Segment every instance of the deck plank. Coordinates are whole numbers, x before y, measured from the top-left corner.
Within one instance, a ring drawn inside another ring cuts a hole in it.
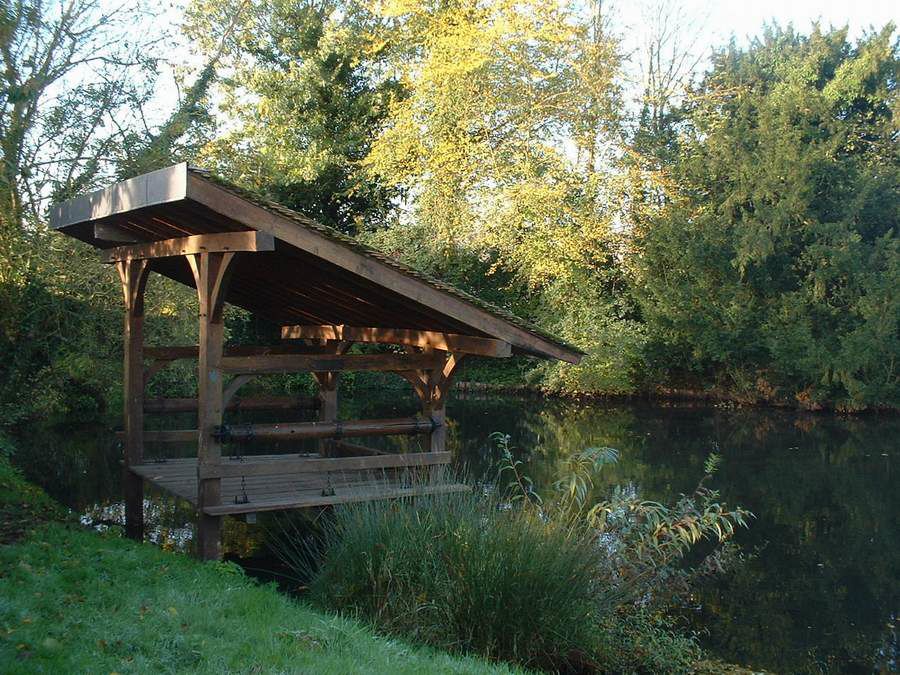
[[[226,477],[221,480],[221,504],[203,509],[207,515],[233,515],[265,511],[286,510],[392,498],[466,491],[471,488],[462,484],[425,485],[405,486],[402,481],[402,471],[397,469],[335,471],[328,473],[288,472],[271,475],[255,475]],[[197,506],[197,458],[177,458],[158,463],[136,465],[130,468],[156,487],[186,500]],[[271,462],[276,465],[283,463],[288,455],[247,455],[247,462]],[[244,491],[249,499],[249,503],[235,503],[235,497],[243,496]],[[323,489],[330,484],[335,494],[323,495]],[[228,463],[237,467],[237,461]]]

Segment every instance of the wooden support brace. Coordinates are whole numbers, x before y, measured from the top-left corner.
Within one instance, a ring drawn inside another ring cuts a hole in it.
[[[428,371],[421,372],[418,377],[425,382],[424,390],[426,395],[419,394],[422,402],[422,415],[432,419],[438,423],[435,429],[428,437],[428,449],[433,452],[442,452],[446,450],[447,436],[446,413],[446,397],[449,392],[453,375],[463,359],[463,354],[449,353],[442,364]]]
[[[274,250],[274,238],[271,234],[255,231],[196,235],[118,247],[101,251],[101,261],[108,263],[135,260],[197,255],[206,253],[243,252],[262,252]]]
[[[255,375],[235,375],[223,390],[223,406],[227,408],[239,389],[254,379]]]

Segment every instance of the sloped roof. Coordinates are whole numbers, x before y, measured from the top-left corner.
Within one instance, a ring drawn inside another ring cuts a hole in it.
[[[207,172],[183,163],[115,184],[108,188],[63,202],[51,208],[51,227],[102,249],[117,246],[119,241],[100,238],[116,231],[140,241],[151,241],[200,234],[253,230],[267,232],[276,238],[275,251],[239,256],[225,300],[279,324],[338,324],[440,331],[500,339],[510,343],[514,352],[578,363],[583,352],[501,308],[421,272],[330,227]],[[193,288],[193,276],[183,258],[154,259],[153,270]]]

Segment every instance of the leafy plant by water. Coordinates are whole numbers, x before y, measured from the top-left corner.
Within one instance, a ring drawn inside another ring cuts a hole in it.
[[[745,526],[750,514],[741,508],[729,509],[706,484],[709,475],[672,506],[641,499],[635,488],[617,487],[607,499],[592,501],[595,474],[618,457],[611,448],[591,448],[570,459],[565,470],[545,497],[540,496],[504,434],[494,434],[501,459],[496,483],[478,491],[346,505],[318,521],[319,536],[311,538],[284,527],[277,548],[286,564],[309,581],[310,596],[320,605],[365,617],[385,631],[454,651],[472,652],[533,667],[578,672],[685,672],[701,653],[694,638],[676,630],[668,610],[680,591],[687,589],[694,570],[682,562],[700,541],[727,543],[738,526]],[[708,562],[721,547],[717,546],[697,569],[712,569]],[[711,458],[705,468],[714,472],[718,460]]]

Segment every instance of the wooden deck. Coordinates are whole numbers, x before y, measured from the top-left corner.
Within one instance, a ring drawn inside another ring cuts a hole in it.
[[[413,480],[411,487],[408,473],[395,470],[347,470],[331,472],[300,472],[287,470],[264,475],[230,476],[221,478],[221,504],[203,508],[204,513],[213,516],[230,515],[321,506],[381,499],[469,491],[472,487],[457,483],[428,485]],[[197,505],[198,501],[198,475],[196,458],[180,458],[132,466],[131,470],[157,487]],[[259,455],[248,458],[248,475],[250,459],[255,466],[271,463],[274,469],[295,459],[296,455]],[[225,458],[222,463],[229,468],[228,473],[238,473],[243,462]],[[319,455],[307,455],[308,459],[319,459]],[[244,503],[243,499],[245,494],[248,501]]]

